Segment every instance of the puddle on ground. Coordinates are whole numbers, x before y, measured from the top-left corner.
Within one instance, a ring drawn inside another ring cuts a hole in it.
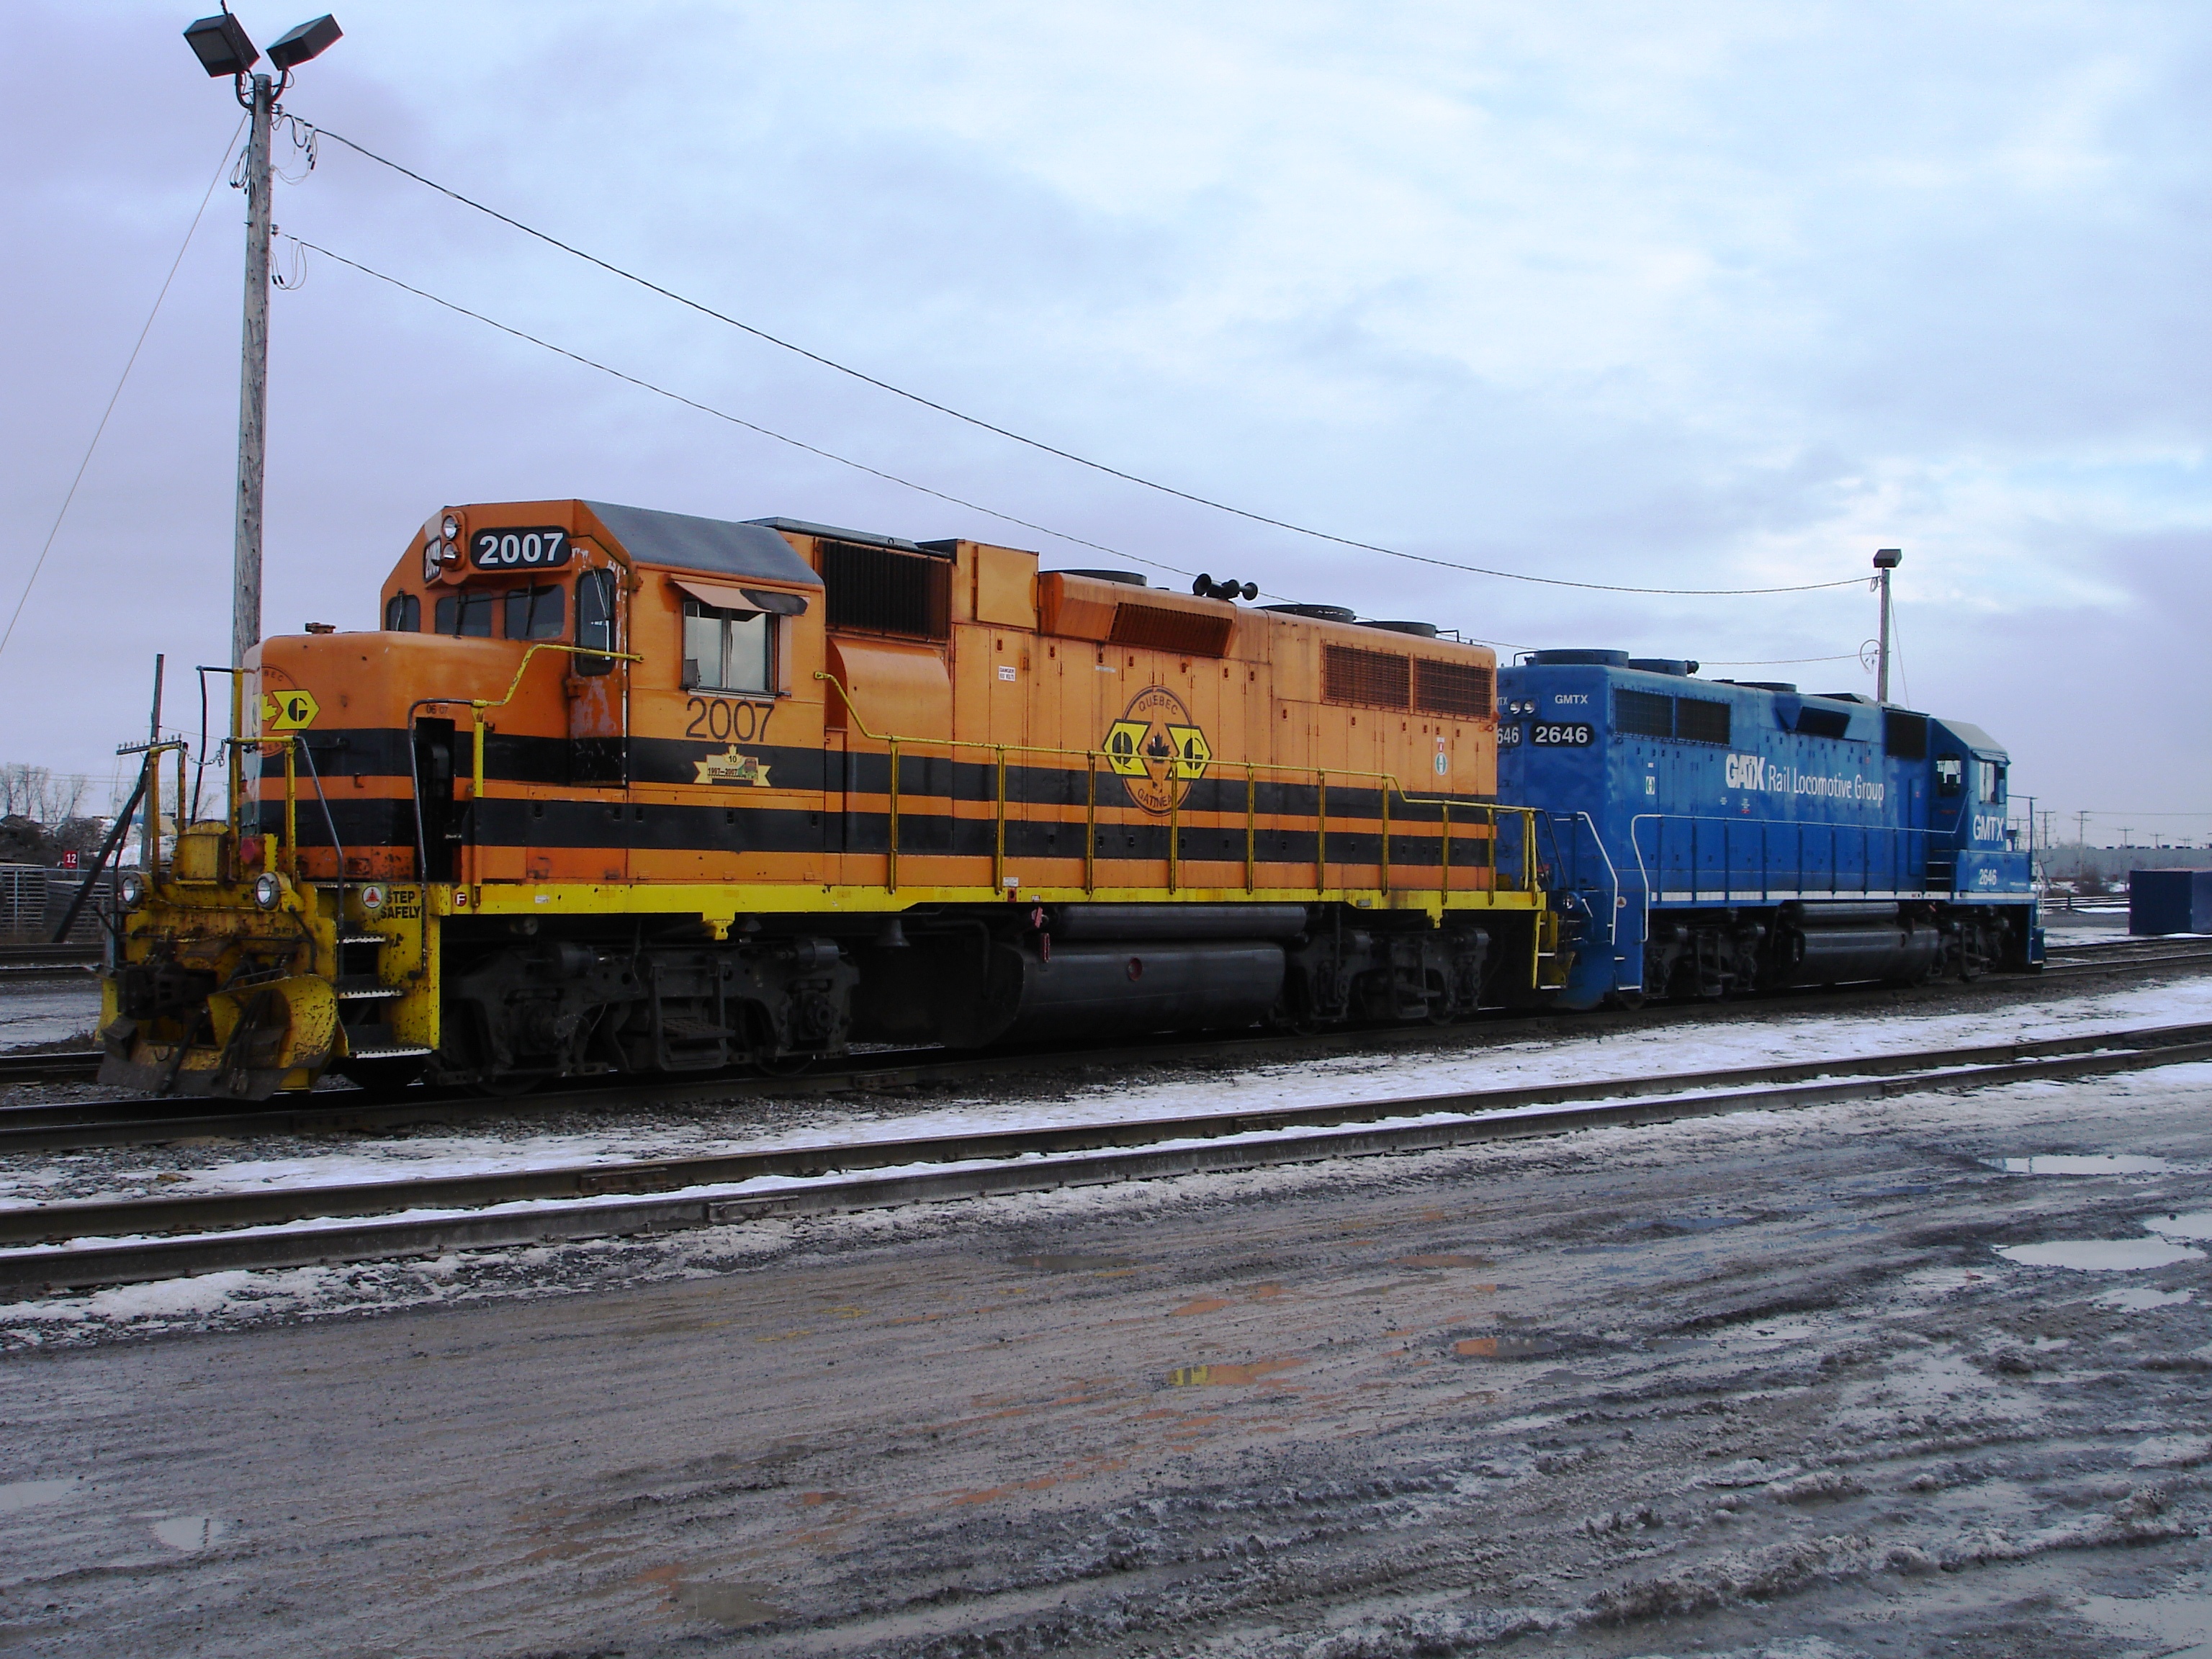
[[[674,1588],[674,1601],[678,1607],[695,1617],[731,1626],[756,1625],[784,1617],[784,1611],[764,1599],[764,1585],[750,1583],[725,1584],[708,1582],[678,1582]]]
[[[2081,1176],[2151,1174],[2168,1172],[2172,1167],[2168,1159],[2145,1155],[2057,1155],[2053,1154],[1984,1160],[2006,1172],[2041,1176]]]
[[[2160,1307],[2186,1304],[2193,1300],[2194,1291],[2190,1290],[2166,1291],[2147,1286],[2124,1286],[2102,1293],[2093,1299],[2097,1305],[2119,1311],[2144,1311]]]
[[[2060,1241],[2045,1243],[1996,1247],[1996,1253],[2016,1263],[2094,1272],[2134,1271],[2163,1267],[2186,1261],[2204,1259],[2205,1251],[2159,1238]]]
[[[1559,1352],[1562,1346],[1554,1340],[1540,1336],[1510,1337],[1491,1336],[1464,1339],[1454,1344],[1454,1352],[1461,1357],[1510,1359],[1539,1357]]]
[[[229,1530],[228,1522],[209,1516],[179,1516],[156,1522],[152,1528],[154,1536],[164,1546],[180,1552],[191,1553],[209,1548],[222,1540]]]
[[[2072,1609],[2084,1618],[2124,1636],[2161,1644],[2156,1650],[2168,1659],[2204,1659],[2212,1655],[2212,1640],[2205,1633],[2212,1629],[2212,1595],[2183,1593],[2140,1598],[2125,1598],[2099,1595],[2087,1595]]]
[[[1407,1255],[1394,1259],[1394,1265],[1408,1267],[1434,1269],[1486,1267],[1493,1265],[1491,1258],[1475,1255],[1438,1254]]]
[[[76,1477],[0,1484],[0,1514],[7,1514],[57,1501],[70,1494],[79,1483]]]
[[[2148,1219],[2142,1224],[2147,1229],[2166,1237],[2204,1241],[2212,1239],[2212,1212],[2197,1212]]]
[[[1176,1368],[1167,1374],[1167,1382],[1172,1387],[1193,1387],[1249,1385],[1265,1381],[1279,1373],[1304,1365],[1308,1361],[1299,1358],[1274,1358],[1247,1364],[1206,1364]]]
[[[1631,1224],[1626,1231],[1648,1231],[1668,1237],[1692,1234],[1746,1224],[1747,1218],[1729,1216],[1677,1216],[1651,1218]]]
[[[1074,1273],[1113,1271],[1132,1267],[1138,1265],[1133,1258],[1097,1255],[1062,1254],[1024,1256],[1011,1259],[1010,1265],[1046,1273]]]
[[[1218,1297],[1201,1297],[1171,1310],[1170,1316],[1201,1316],[1220,1311],[1232,1305],[1228,1298]]]

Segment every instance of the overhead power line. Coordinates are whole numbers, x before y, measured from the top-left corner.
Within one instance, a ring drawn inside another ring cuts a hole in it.
[[[713,406],[515,327],[306,240],[280,231],[279,234],[296,246],[437,306],[641,389],[794,448],[966,509],[1119,559],[1134,562],[1182,577],[1194,573],[1007,514],[837,453]]]
[[[1812,592],[1856,586],[1863,577],[1770,586],[1725,588],[1667,588],[1583,581],[1490,568],[1408,551],[1322,531],[1184,490],[1035,439],[904,388],[750,324],[548,234],[337,133],[295,118],[299,125],[450,199],[630,283],[798,356],[932,411],[1062,460],[1182,501],[1267,526],[1350,549],[1491,578],[1584,591],[1674,597],[1740,597]]]
[[[31,568],[4,630],[0,632],[0,653],[5,651],[105,430],[216,188],[221,183],[246,120],[243,117],[226,143],[222,155],[121,372],[40,551]]]

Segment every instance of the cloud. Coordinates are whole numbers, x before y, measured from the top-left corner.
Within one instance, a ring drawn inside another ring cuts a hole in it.
[[[364,17],[290,95],[300,113],[750,321],[995,422],[1194,491],[1407,550],[1598,581],[1717,587],[1856,574],[1875,545],[1905,545],[1901,611],[1915,698],[2006,735],[2045,803],[2212,811],[2203,719],[2162,688],[2197,684],[2174,599],[2206,564],[2207,155],[2201,120],[2212,26],[2186,5],[1416,6],[764,6],[393,3]],[[368,264],[799,438],[1128,552],[1521,643],[1607,643],[1716,660],[1850,656],[1873,627],[1863,591],[1743,600],[1637,599],[1521,586],[1347,553],[1139,491],[902,404],[591,270],[325,143],[313,174],[278,193],[279,223]],[[275,300],[268,623],[367,623],[374,585],[424,515],[445,501],[583,494],[738,516],[780,513],[922,535],[971,532],[1081,554],[683,411],[312,258],[305,289]],[[33,3],[15,26],[39,61],[98,63],[100,97],[63,74],[27,82],[0,119],[21,163],[0,185],[10,315],[39,319],[8,356],[0,587],[21,580],[235,112],[192,69],[167,11]],[[137,722],[149,654],[216,661],[224,647],[235,389],[237,204],[227,192],[197,240],[1,672],[0,752],[88,768]],[[2124,686],[2126,719],[2091,721],[2083,688]],[[1863,684],[1849,661],[1807,665],[1806,679]]]

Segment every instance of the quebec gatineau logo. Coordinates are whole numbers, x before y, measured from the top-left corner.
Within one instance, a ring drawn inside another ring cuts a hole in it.
[[[1206,738],[1181,700],[1166,688],[1154,685],[1140,692],[1108,730],[1103,746],[1114,772],[1122,779],[1131,799],[1143,811],[1165,815],[1187,794],[1190,785],[1203,775],[1212,757]]]
[[[769,764],[752,755],[742,754],[733,744],[725,753],[708,756],[695,763],[697,784],[769,786]]]

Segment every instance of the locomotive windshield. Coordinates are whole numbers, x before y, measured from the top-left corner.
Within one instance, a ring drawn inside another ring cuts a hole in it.
[[[510,640],[560,640],[565,632],[563,588],[558,585],[509,589],[505,600],[505,636]]]
[[[433,631],[440,635],[458,637],[489,638],[493,636],[495,593],[489,590],[465,590],[440,596],[434,603]]]

